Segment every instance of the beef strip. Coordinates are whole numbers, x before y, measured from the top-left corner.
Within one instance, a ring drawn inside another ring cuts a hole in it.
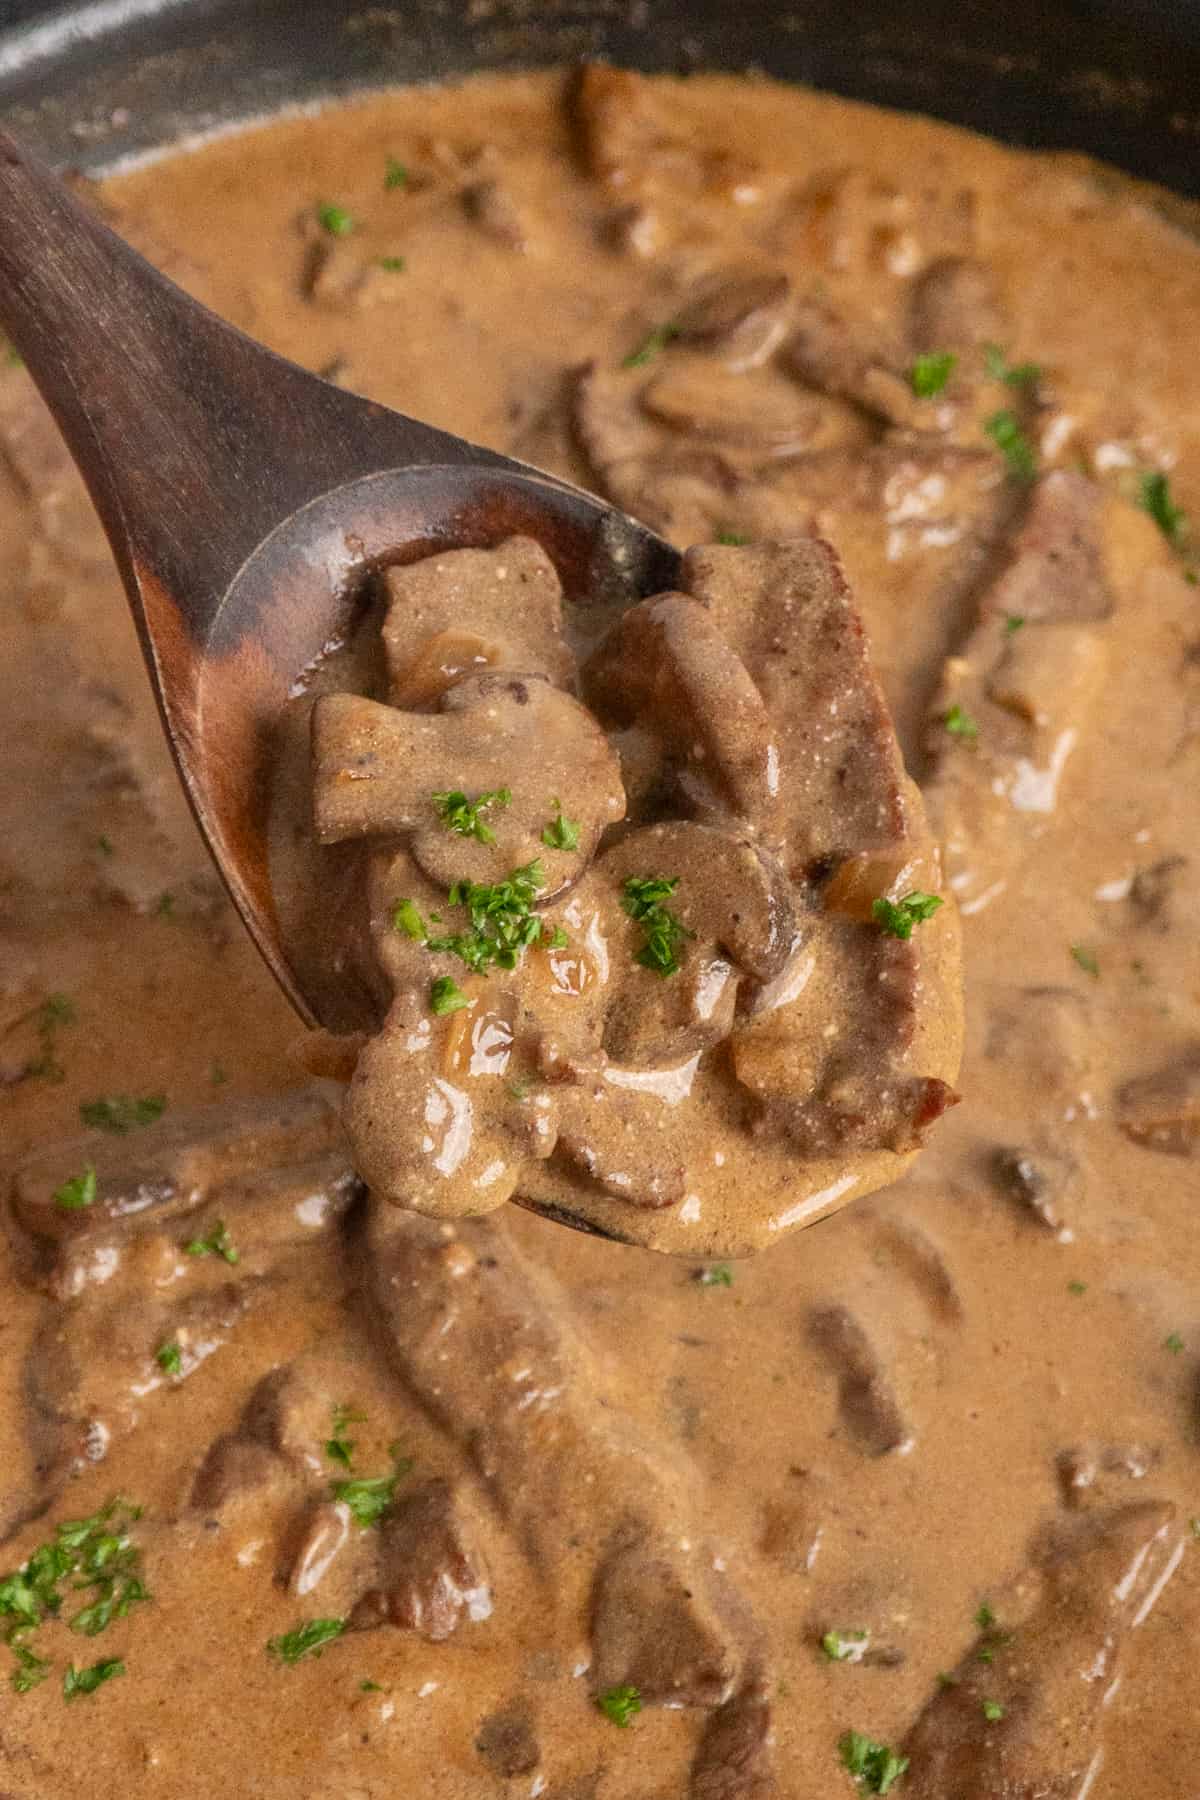
[[[1049,1535],[1033,1566],[1042,1594],[1031,1617],[1011,1630],[987,1631],[927,1706],[903,1745],[910,1764],[902,1791],[912,1800],[1075,1800],[1095,1762],[1103,1710],[1127,1633],[1144,1619],[1178,1563],[1182,1545],[1171,1505],[1148,1500],[1077,1518]]]
[[[723,1622],[720,1595],[714,1591],[697,1513],[694,1475],[681,1460],[643,1442],[633,1422],[604,1402],[602,1375],[548,1275],[530,1267],[500,1227],[474,1220],[450,1226],[378,1205],[371,1210],[363,1245],[364,1294],[381,1348],[403,1385],[468,1456],[493,1505],[546,1583],[566,1618],[586,1609],[592,1593],[593,1677],[600,1688],[646,1679],[648,1696],[707,1706],[730,1692],[741,1658],[735,1631]]]
[[[1126,1136],[1142,1147],[1178,1156],[1195,1156],[1200,1148],[1200,1043],[1186,1044],[1174,1058],[1155,1072],[1126,1081],[1117,1094],[1117,1118]]]
[[[808,1320],[808,1337],[829,1363],[838,1380],[838,1410],[843,1428],[851,1441],[867,1455],[878,1457],[891,1453],[908,1453],[916,1440],[901,1411],[889,1375],[881,1357],[858,1319],[843,1305],[814,1308]]]
[[[431,1642],[445,1641],[464,1620],[480,1623],[492,1614],[492,1595],[481,1543],[484,1535],[481,1523],[471,1517],[462,1494],[440,1477],[406,1489],[380,1523],[378,1565],[373,1584],[359,1599],[351,1617],[354,1626],[385,1622],[415,1632]]]
[[[711,1715],[705,1727],[690,1772],[687,1800],[775,1800],[780,1791],[776,1780],[772,1750],[772,1717],[768,1685],[762,1670],[751,1668],[739,1689]]]

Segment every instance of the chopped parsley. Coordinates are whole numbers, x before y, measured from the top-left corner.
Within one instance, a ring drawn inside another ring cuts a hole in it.
[[[230,1238],[227,1227],[223,1221],[218,1220],[207,1237],[201,1237],[190,1240],[184,1246],[185,1253],[195,1259],[211,1255],[218,1255],[229,1265],[236,1265],[240,1260],[240,1253]]]
[[[943,716],[941,722],[945,730],[951,735],[967,741],[975,741],[979,736],[979,727],[977,721],[957,703],[951,706]]]
[[[56,1207],[64,1211],[84,1210],[94,1204],[97,1193],[97,1181],[95,1168],[89,1164],[79,1175],[68,1180],[54,1192],[53,1200]]]
[[[409,897],[397,903],[392,912],[392,923],[393,929],[406,935],[415,941],[425,941],[428,937],[428,927],[415,904]]]
[[[115,847],[111,839],[105,834],[100,834],[95,841],[95,847],[100,854],[106,857],[111,857],[115,852]]]
[[[1040,365],[1030,362],[1010,366],[1003,350],[996,344],[986,344],[984,348],[986,373],[992,378],[1015,388],[1035,386],[1041,379],[1042,371]]]
[[[982,1702],[982,1711],[985,1718],[990,1722],[997,1722],[1005,1717],[1005,1708],[997,1701],[985,1698]]]
[[[51,1622],[62,1622],[64,1603],[73,1595],[86,1596],[86,1603],[66,1620],[71,1630],[83,1636],[97,1636],[116,1619],[124,1618],[135,1604],[150,1599],[140,1575],[140,1553],[128,1533],[140,1515],[140,1509],[117,1497],[90,1517],[62,1522],[51,1539],[38,1547],[20,1568],[0,1577],[0,1620],[10,1620],[4,1635],[16,1662],[9,1679],[15,1693],[24,1694],[45,1680],[52,1665],[26,1641],[32,1631]],[[66,1678],[77,1680],[91,1673],[75,1671],[73,1665]],[[90,1692],[86,1684],[73,1691]]]
[[[356,229],[357,221],[351,213],[342,206],[329,202],[318,205],[316,216],[321,228],[329,235],[336,238],[346,237]]]
[[[982,427],[1004,456],[1011,476],[1026,481],[1033,480],[1037,473],[1036,453],[1015,414],[1009,409],[1002,409],[989,417]]]
[[[1084,945],[1076,943],[1070,946],[1071,956],[1080,968],[1093,977],[1098,977],[1100,973],[1100,968],[1097,957],[1093,951]]]
[[[64,1672],[62,1688],[64,1699],[69,1701],[78,1697],[95,1693],[99,1687],[111,1679],[126,1674],[125,1664],[121,1659],[110,1658],[78,1670],[72,1662]]]
[[[869,1634],[864,1630],[845,1631],[831,1630],[823,1634],[821,1641],[821,1649],[828,1660],[833,1662],[860,1661],[869,1641]]]
[[[909,372],[910,385],[914,394],[919,398],[934,397],[943,391],[958,362],[956,354],[949,352],[933,352],[917,356]]]
[[[1136,501],[1141,509],[1148,513],[1171,544],[1178,545],[1186,530],[1187,514],[1172,500],[1169,477],[1165,472],[1155,470],[1142,472]]]
[[[332,1421],[332,1434],[325,1444],[325,1455],[332,1461],[338,1462],[347,1470],[351,1469],[355,1440],[346,1436],[346,1428],[352,1423],[365,1421],[365,1415],[339,1404],[333,1408]]]
[[[843,1765],[865,1792],[886,1795],[909,1767],[909,1759],[898,1755],[894,1750],[864,1734],[851,1730],[842,1735],[838,1747]]]
[[[638,963],[665,978],[677,972],[680,968],[679,951],[684,941],[693,935],[663,903],[674,894],[679,878],[631,877],[623,883],[622,905],[627,914],[643,928],[644,942],[636,957]]]
[[[720,545],[728,547],[741,547],[746,545],[751,541],[748,535],[734,530],[722,528],[716,533],[716,542]]]
[[[365,1693],[378,1693],[384,1691],[382,1685],[370,1679],[363,1679],[359,1685],[359,1691]]]
[[[343,1634],[349,1622],[344,1618],[319,1618],[308,1621],[290,1632],[268,1640],[267,1652],[283,1663],[290,1665],[310,1656],[319,1656],[325,1647]]]
[[[154,1123],[163,1113],[167,1104],[165,1094],[138,1097],[123,1095],[108,1096],[82,1103],[79,1110],[82,1121],[87,1126],[107,1131],[115,1135],[123,1135]]]
[[[389,255],[379,258],[378,265],[385,273],[398,273],[405,272],[407,266],[405,257],[400,255]]]
[[[1087,1291],[1088,1283],[1077,1279],[1073,1279],[1067,1283],[1068,1292],[1075,1296],[1080,1296]]]
[[[942,897],[913,890],[895,903],[882,896],[872,902],[872,917],[884,933],[905,941],[909,940],[916,925],[927,921],[944,903]]]
[[[732,1268],[726,1263],[719,1263],[697,1270],[693,1278],[698,1286],[712,1288],[719,1287],[728,1288],[734,1286],[734,1276]]]
[[[494,843],[494,834],[481,816],[484,811],[493,806],[505,808],[511,804],[511,792],[507,787],[483,793],[473,803],[461,789],[432,794],[432,801],[443,823],[452,831],[464,836],[472,837],[484,844]]]
[[[562,812],[559,803],[555,802],[557,810],[556,816],[541,832],[541,842],[548,847],[563,851],[575,851],[580,843],[581,827],[579,823],[568,818]]]
[[[1004,625],[1004,632],[1006,636],[1012,636],[1024,626],[1026,622],[1024,615],[1006,614]]]
[[[451,977],[439,977],[432,982],[430,990],[430,1007],[435,1016],[446,1016],[454,1012],[471,1006],[473,1002]]]
[[[334,1500],[345,1504],[360,1527],[365,1529],[376,1524],[394,1501],[396,1485],[400,1479],[409,1473],[413,1465],[411,1459],[395,1458],[391,1474],[340,1481],[332,1483],[332,1492]]]
[[[549,950],[563,949],[568,947],[570,940],[567,932],[563,926],[557,926],[552,933],[544,938],[544,947]]]
[[[427,940],[430,951],[456,954],[473,972],[480,973],[493,964],[506,969],[515,968],[525,948],[538,941],[543,931],[542,920],[531,910],[535,898],[545,884],[545,872],[537,859],[512,871],[503,881],[493,884],[478,884],[462,879],[449,888],[448,903],[467,909],[471,930]]]
[[[675,322],[667,322],[650,330],[635,348],[624,358],[621,366],[626,369],[645,366],[671,344],[679,336],[680,328]]]
[[[40,1042],[40,1054],[26,1064],[22,1074],[31,1077],[40,1077],[53,1082],[62,1082],[66,1073],[57,1057],[57,1033],[61,1027],[73,1024],[76,1019],[75,1007],[69,996],[60,992],[49,994],[39,1005],[12,1022],[10,1029],[33,1022]]]
[[[160,1345],[155,1354],[155,1360],[163,1371],[170,1376],[179,1376],[182,1372],[182,1353],[180,1345],[174,1341],[167,1341]]]
[[[19,351],[12,345],[1,341],[3,352],[3,359],[6,365],[12,367],[23,367],[23,359]]]
[[[384,184],[385,191],[393,191],[405,189],[408,185],[409,179],[409,172],[405,164],[393,156],[389,155],[386,160]]]
[[[1184,1339],[1178,1332],[1172,1331],[1164,1341],[1164,1348],[1176,1355],[1181,1353],[1185,1347]]]
[[[996,1624],[996,1616],[988,1601],[982,1601],[973,1617],[975,1624],[983,1631],[990,1631]]]
[[[210,1083],[215,1086],[223,1085],[229,1081],[228,1073],[219,1061],[214,1060],[210,1066],[209,1077]]]
[[[629,1728],[633,1719],[643,1708],[639,1690],[633,1685],[625,1684],[608,1689],[597,1697],[597,1706],[612,1723],[623,1729]]]
[[[170,890],[165,890],[158,896],[154,910],[156,915],[164,918],[171,919],[175,918],[176,898]]]

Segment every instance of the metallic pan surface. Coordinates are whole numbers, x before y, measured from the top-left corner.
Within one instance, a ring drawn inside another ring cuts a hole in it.
[[[285,105],[360,88],[556,62],[598,53],[651,70],[750,69],[905,108],[924,110],[1019,143],[1083,151],[1187,194],[1200,195],[1200,0],[850,0],[528,0],[409,0],[399,5],[346,4],[344,0],[97,0],[73,7],[0,0],[0,117],[57,161],[97,167]]]

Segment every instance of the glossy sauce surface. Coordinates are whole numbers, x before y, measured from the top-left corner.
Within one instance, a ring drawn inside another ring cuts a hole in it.
[[[630,202],[601,160],[585,170],[560,76],[386,95],[254,130],[110,183],[118,224],[186,286],[282,352],[421,417],[614,491],[628,478],[581,451],[571,370],[618,367],[714,269],[765,261],[864,335],[899,331],[922,273],[945,256],[986,264],[1004,301],[1006,366],[1041,365],[1036,403],[1011,383],[987,406],[1016,412],[1042,466],[1090,484],[1085,494],[1017,483],[967,400],[930,460],[857,401],[837,401],[841,459],[798,465],[830,444],[790,445],[782,491],[755,459],[681,494],[636,477],[684,540],[777,532],[777,503],[830,539],[844,561],[892,710],[963,902],[967,1003],[963,1101],[903,1183],[716,1277],[512,1212],[448,1238],[408,1230],[355,1194],[319,1112],[301,1162],[267,1145],[273,1096],[302,1085],[292,1020],[222,899],[178,793],[103,539],[19,368],[0,367],[3,772],[0,793],[0,1155],[22,1181],[0,1279],[0,1569],[15,1569],[54,1528],[123,1492],[139,1503],[148,1601],[91,1640],[49,1623],[37,1635],[53,1676],[0,1711],[0,1790],[30,1800],[75,1794],[382,1796],[400,1786],[434,1800],[706,1800],[855,1791],[837,1745],[852,1728],[911,1757],[896,1793],[975,1800],[1082,1793],[1094,1800],[1177,1800],[1195,1787],[1194,1643],[1200,1593],[1190,1520],[1200,1514],[1197,1109],[1200,612],[1185,539],[1136,504],[1146,471],[1167,471],[1173,503],[1200,515],[1200,381],[1193,352],[1200,251],[1141,194],[1090,168],[1024,156],[943,128],[765,84],[703,77],[621,96],[656,159]],[[357,1537],[306,1587],[296,1544],[342,1470],[323,1450],[335,1404],[356,1411],[354,1473],[386,1473],[393,1442],[413,1464],[395,1494],[445,1478],[480,1552],[458,1557],[464,1593],[485,1566],[491,1612],[467,1601],[438,1642],[403,1624],[403,1522]],[[306,1618],[345,1615],[383,1590],[394,1618],[285,1667],[265,1647]],[[75,1142],[81,1104],[121,1095],[166,1100],[161,1122]],[[226,1154],[204,1121],[171,1122],[233,1096],[267,1103]],[[74,1252],[52,1193],[93,1165],[101,1193]],[[656,1699],[623,1732],[594,1703],[633,1666]],[[61,1670],[113,1655],[127,1672],[66,1705]],[[159,1184],[144,1229],[108,1201],[138,1189],[141,1147]],[[674,1665],[654,1669],[637,1606],[655,1606]],[[246,1403],[276,1370],[299,1383],[285,1404]],[[223,1221],[241,1258],[186,1251]],[[220,1156],[271,1172],[244,1193]],[[358,222],[340,237],[315,221],[330,203]],[[820,1647],[830,1631],[867,1651],[835,1662]],[[188,1351],[179,1378],[155,1360],[165,1342]],[[1011,1642],[972,1622],[986,1601]],[[977,734],[944,730],[955,705]]]

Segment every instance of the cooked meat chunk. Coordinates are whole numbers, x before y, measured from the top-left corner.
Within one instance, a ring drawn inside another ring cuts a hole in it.
[[[357,1624],[387,1622],[437,1643],[447,1639],[464,1621],[481,1622],[492,1614],[491,1590],[479,1542],[479,1526],[467,1516],[461,1496],[440,1477],[407,1489],[381,1520],[377,1582],[359,1602],[352,1619]]]
[[[838,1380],[838,1410],[845,1434],[867,1455],[879,1457],[890,1453],[906,1453],[914,1446],[914,1435],[903,1418],[884,1364],[862,1325],[847,1308],[839,1305],[815,1309],[808,1320],[809,1339],[827,1360]]]
[[[1171,1506],[1150,1500],[1079,1518],[1050,1537],[1035,1563],[1043,1594],[1029,1621],[999,1633],[987,1632],[929,1704],[903,1745],[910,1764],[903,1788],[910,1800],[995,1800],[1074,1800],[1096,1756],[1099,1725],[1125,1637],[1143,1620],[1179,1560],[1181,1545]]]
[[[1006,1146],[995,1149],[991,1161],[993,1177],[1002,1192],[1035,1218],[1061,1242],[1071,1242],[1076,1235],[1073,1222],[1080,1181],[1080,1172],[1076,1160],[1064,1150]]]
[[[504,1779],[533,1774],[541,1763],[541,1753],[531,1713],[526,1703],[519,1700],[508,1707],[490,1715],[482,1722],[475,1741],[476,1750],[496,1775]]]
[[[606,1670],[636,1653],[642,1674],[656,1681],[656,1698],[673,1691],[695,1693],[701,1667],[708,1695],[727,1688],[738,1665],[737,1634],[729,1624],[722,1629],[694,1512],[694,1480],[686,1465],[645,1444],[632,1421],[597,1397],[603,1392],[602,1374],[548,1275],[531,1268],[501,1229],[480,1221],[451,1227],[381,1206],[373,1212],[363,1254],[366,1296],[380,1344],[403,1385],[468,1456],[499,1514],[536,1567],[553,1578],[555,1603],[570,1617],[572,1605],[586,1605],[593,1565],[601,1568],[591,1612],[606,1641],[593,1645]],[[667,1617],[674,1621],[668,1656],[655,1637]],[[636,1604],[636,1614],[624,1618],[617,1594]]]
[[[492,177],[471,183],[462,190],[461,199],[466,214],[486,235],[507,248],[523,253],[529,248],[530,232],[523,210],[511,191],[500,179]]]
[[[601,1562],[592,1599],[591,1634],[593,1648],[592,1681],[597,1694],[627,1685],[635,1687],[644,1703],[708,1708],[721,1706],[728,1697],[738,1664],[729,1636],[729,1626],[714,1600],[693,1588],[694,1575],[675,1557],[669,1560],[640,1534],[613,1546]]]
[[[767,1683],[761,1671],[752,1670],[740,1688],[710,1717],[700,1741],[690,1774],[687,1800],[775,1800],[778,1790],[773,1767],[772,1744],[772,1716]]]
[[[778,731],[747,669],[700,602],[682,594],[666,594],[632,608],[625,613],[584,668],[585,691],[592,705],[620,722],[638,724],[659,736],[685,804],[702,817],[732,813],[772,835],[778,830],[780,803]]]
[[[1010,321],[997,293],[995,276],[987,263],[971,258],[953,256],[937,259],[926,267],[913,283],[910,306],[909,333],[914,350],[920,353],[950,352],[957,355],[989,345],[1001,346],[1009,340]]]
[[[261,1442],[234,1432],[216,1439],[197,1471],[191,1490],[190,1506],[205,1519],[224,1525],[248,1512],[262,1516],[263,1507],[294,1499],[300,1489],[296,1473],[284,1458]]]
[[[825,393],[848,401],[887,423],[901,428],[913,423],[918,414],[915,397],[905,371],[903,348],[896,342],[889,343],[868,327],[857,328],[825,302],[810,300],[797,307],[795,331],[787,347],[786,362],[801,381]]]
[[[790,309],[790,281],[784,272],[770,269],[736,268],[719,271],[704,280],[675,314],[673,324],[676,337],[684,344],[695,344],[715,352],[725,366],[738,373],[761,366],[778,347],[787,329]]]
[[[1185,1045],[1176,1057],[1154,1073],[1128,1080],[1117,1094],[1117,1116],[1122,1130],[1132,1141],[1144,1147],[1177,1156],[1194,1156],[1200,1148],[1200,1043]]]
[[[1098,1444],[1093,1442],[1062,1451],[1056,1459],[1056,1466],[1065,1504],[1074,1509],[1113,1502],[1118,1496],[1112,1490],[1117,1486],[1124,1488],[1127,1481],[1144,1479],[1162,1461],[1160,1449],[1142,1444]]]

